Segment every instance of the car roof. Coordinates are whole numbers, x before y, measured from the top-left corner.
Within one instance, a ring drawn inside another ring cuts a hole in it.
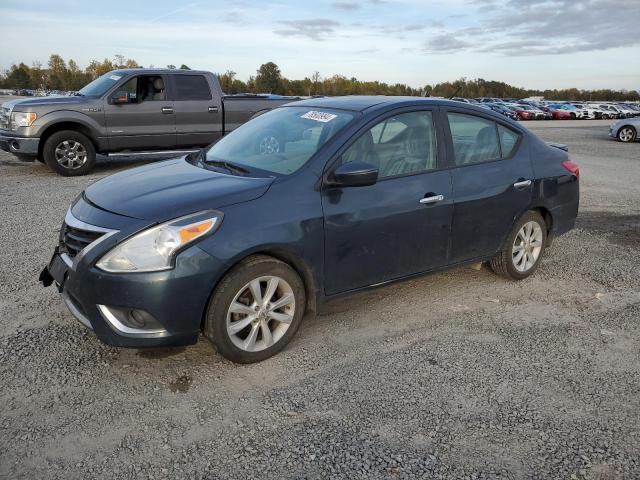
[[[176,74],[207,74],[211,72],[196,70],[178,69],[174,69],[148,68],[129,68],[125,69],[118,69],[109,73],[130,74],[136,74],[140,73],[151,74],[169,74],[167,73]]]
[[[354,95],[350,96],[328,97],[319,97],[300,101],[293,103],[287,104],[287,106],[293,106],[338,109],[362,112],[372,109],[396,107],[428,105],[437,106],[448,106],[467,109],[474,109],[478,111],[485,111],[487,110],[468,103],[438,98],[407,96],[379,96]]]

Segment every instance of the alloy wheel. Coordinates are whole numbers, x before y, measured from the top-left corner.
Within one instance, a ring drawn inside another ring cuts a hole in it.
[[[235,296],[228,309],[226,317],[226,325],[227,333],[235,346],[243,351],[254,352],[265,350],[280,341],[289,328],[294,318],[296,305],[293,290],[289,283],[280,277],[272,276],[261,276],[247,283]]]
[[[512,249],[512,261],[515,268],[519,273],[524,273],[531,269],[536,263],[542,250],[543,242],[543,234],[541,226],[536,221],[529,221],[522,226],[515,237]]]
[[[55,156],[57,163],[67,169],[74,170],[81,168],[87,162],[87,152],[84,146],[79,142],[72,140],[65,140],[57,145],[55,149]]]
[[[633,140],[634,136],[634,131],[629,127],[625,127],[620,130],[618,135],[619,139],[623,142],[629,142]]]

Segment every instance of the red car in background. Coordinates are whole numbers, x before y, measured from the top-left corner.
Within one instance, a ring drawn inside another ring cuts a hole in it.
[[[567,120],[571,119],[571,114],[569,111],[565,110],[550,108],[549,106],[549,110],[552,115],[553,115],[553,119],[558,120]]]
[[[522,108],[516,105],[508,105],[508,109],[509,108],[514,111],[518,115],[518,119],[521,120],[535,120],[535,113],[525,110]]]

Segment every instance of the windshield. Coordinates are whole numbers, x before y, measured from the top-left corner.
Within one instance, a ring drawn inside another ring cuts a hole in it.
[[[108,73],[93,81],[81,89],[78,93],[84,96],[93,97],[99,97],[105,94],[116,82],[120,80],[124,76],[121,74],[112,73]]]
[[[300,168],[334,135],[353,119],[353,113],[342,111],[311,107],[283,107],[268,112],[248,122],[235,130],[208,149],[205,161],[211,163],[224,162],[228,164],[258,169],[269,172],[286,175],[294,172]]]

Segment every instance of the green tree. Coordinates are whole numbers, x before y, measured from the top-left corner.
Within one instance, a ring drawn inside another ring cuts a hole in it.
[[[48,65],[49,69],[49,73],[47,85],[48,89],[59,89],[63,90],[67,88],[68,71],[64,60],[59,54],[52,54],[49,59]]]
[[[276,94],[284,93],[282,90],[282,76],[279,68],[274,62],[267,62],[269,63],[262,64],[257,71],[257,74],[255,78],[255,86],[257,93],[278,93]]]
[[[180,69],[187,70],[191,70],[187,65],[183,64],[181,64]]]

